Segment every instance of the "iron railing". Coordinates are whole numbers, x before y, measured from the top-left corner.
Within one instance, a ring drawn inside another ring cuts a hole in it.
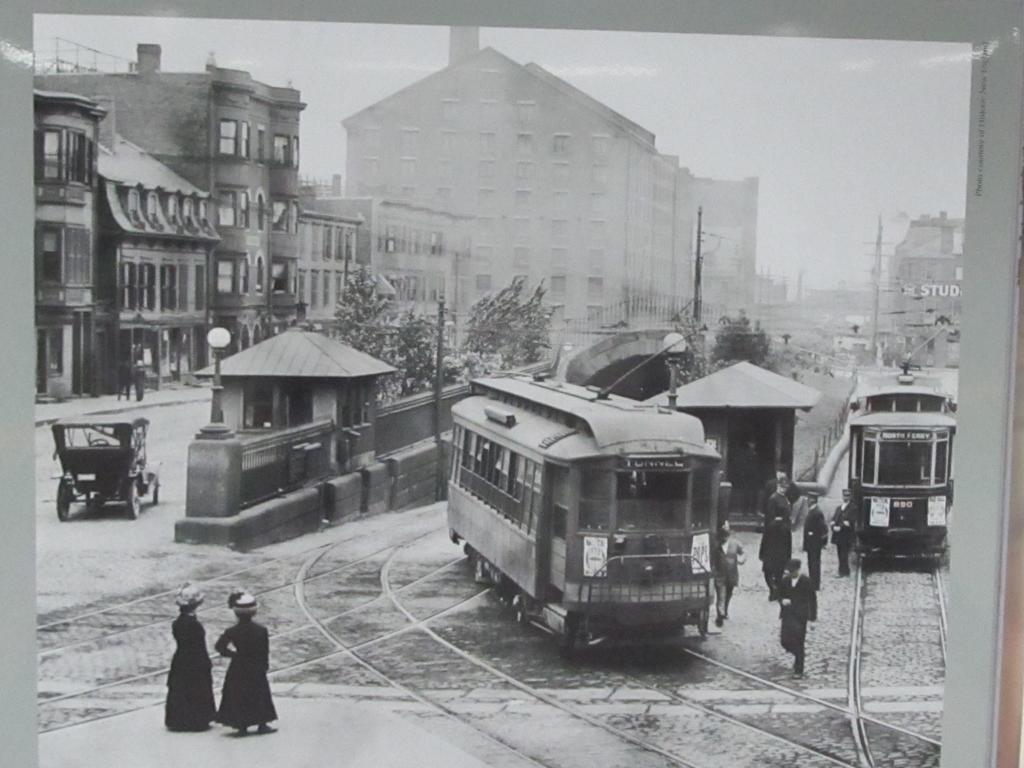
[[[302,486],[308,482],[324,478],[332,473],[331,446],[335,430],[333,421],[326,420],[265,434],[243,432],[239,436],[242,442],[241,505],[244,508]]]

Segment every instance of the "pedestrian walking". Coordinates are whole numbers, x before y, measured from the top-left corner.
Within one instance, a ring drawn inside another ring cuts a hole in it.
[[[765,505],[765,519],[766,523],[772,520],[776,517],[783,517],[788,525],[792,522],[792,507],[786,495],[789,485],[788,479],[785,474],[781,474],[781,478],[777,482],[775,490],[768,498]]]
[[[743,547],[739,542],[732,538],[727,520],[720,528],[712,561],[716,595],[716,626],[721,627],[724,621],[729,618],[728,611],[733,592],[739,581],[738,565],[745,563],[745,555]]]
[[[792,534],[788,521],[780,515],[769,522],[762,535],[759,551],[765,581],[769,591],[769,602],[777,599],[778,587],[786,565],[792,554]]]
[[[257,602],[252,595],[235,590],[229,597],[228,604],[237,617],[237,623],[225,631],[214,645],[220,655],[231,659],[224,681],[220,706],[216,718],[218,722],[236,729],[238,736],[247,736],[249,726],[256,725],[259,734],[271,733],[276,730],[267,724],[278,719],[266,674],[269,667],[269,637],[267,629],[253,619],[257,609]]]
[[[760,508],[765,525],[772,519],[773,519],[768,508],[769,501],[776,492],[781,484],[784,488],[788,482],[788,478],[782,466],[780,465],[774,475],[766,481],[760,495]]]
[[[126,359],[122,359],[118,364],[117,373],[117,399],[120,400],[123,394],[125,400],[130,400],[131,396],[132,378],[132,367],[130,361]]]
[[[142,350],[140,345],[136,350],[136,354],[133,366],[132,375],[135,391],[137,401],[143,401],[146,372],[146,368]]]
[[[818,506],[818,496],[813,493],[807,493],[807,499],[808,509],[803,528],[803,551],[807,554],[808,575],[815,590],[820,590],[821,558],[821,551],[828,544],[829,527],[826,522],[824,514]]]
[[[848,488],[842,490],[842,503],[836,509],[831,521],[832,535],[832,542],[837,548],[839,564],[838,575],[842,577],[850,576],[849,559],[849,554],[853,539],[853,510],[851,504],[851,493]]]
[[[179,615],[172,624],[172,632],[176,645],[167,680],[167,695],[165,707],[165,725],[170,731],[206,731],[216,716],[211,669],[212,665],[206,644],[204,628],[195,616],[196,610],[203,601],[203,594],[191,584],[185,584],[177,591],[176,602],[179,608]]]
[[[780,641],[783,648],[794,656],[793,677],[803,677],[804,671],[806,636],[808,622],[817,621],[817,604],[816,593],[808,577],[800,573],[801,561],[795,558],[788,561],[785,573],[779,587],[780,605]]]

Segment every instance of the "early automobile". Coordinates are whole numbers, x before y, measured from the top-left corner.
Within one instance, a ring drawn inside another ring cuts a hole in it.
[[[74,418],[60,420],[52,425],[55,447],[55,456],[60,461],[61,471],[56,500],[58,517],[62,522],[68,519],[72,503],[84,501],[90,508],[98,508],[108,501],[122,502],[133,520],[140,514],[142,497],[149,495],[153,505],[157,504],[159,497],[159,479],[156,467],[146,464],[146,439],[149,422],[146,418],[122,419],[90,419]]]

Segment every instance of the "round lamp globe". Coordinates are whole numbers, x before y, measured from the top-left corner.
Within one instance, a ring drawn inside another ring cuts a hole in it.
[[[230,344],[231,338],[230,332],[226,329],[221,327],[215,327],[208,332],[207,337],[207,342],[210,347],[216,350],[220,350],[225,348]]]
[[[686,351],[687,347],[685,338],[682,334],[675,332],[671,332],[664,337],[663,342],[663,350],[670,353],[679,354]]]

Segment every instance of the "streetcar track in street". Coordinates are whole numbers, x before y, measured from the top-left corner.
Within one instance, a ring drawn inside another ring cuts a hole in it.
[[[84,697],[103,691],[164,675],[169,671],[169,665],[160,669],[107,682],[87,689],[49,697],[37,701],[37,706],[53,704]],[[431,578],[465,559],[460,557],[452,560],[422,576],[400,587],[399,591],[407,590]],[[370,605],[380,600],[383,596],[379,593],[373,597],[340,613],[326,618],[325,621],[333,621],[344,616],[366,609]],[[385,547],[367,558],[389,550],[397,551],[441,530],[436,529],[412,538],[401,544]],[[282,672],[317,662],[337,654],[329,653],[273,670],[271,674]],[[282,632],[275,633],[272,638],[277,639],[298,633],[315,627],[314,623],[306,623]],[[362,645],[385,640],[411,630],[410,626],[401,629],[389,632]],[[315,581],[328,572],[324,572],[307,578],[307,582]],[[327,552],[329,548],[315,556],[317,560]],[[215,654],[211,654],[212,660],[218,658]],[[294,588],[294,579],[289,586]],[[40,731],[47,732],[52,728]]]
[[[685,768],[699,768],[698,765],[677,754],[650,743],[614,726],[608,724],[596,717],[571,706],[501,671],[489,663],[442,637],[427,625],[434,617],[419,619],[407,609],[391,588],[388,578],[389,562],[382,568],[381,579],[383,591],[393,604],[409,621],[441,647],[445,648],[477,667],[486,671],[516,689],[539,701],[555,708],[573,717],[611,734],[624,741],[647,752],[657,755]]]
[[[865,587],[863,575],[864,566],[863,559],[855,572],[854,593],[851,624],[851,638],[847,672],[848,704],[851,714],[850,723],[852,736],[861,764],[867,768],[874,768],[875,764],[865,723],[863,718],[861,694],[861,655],[863,636],[863,602]]]
[[[946,668],[947,664],[948,622],[946,603],[946,590],[942,574],[941,566],[936,565],[933,574],[939,609],[940,629],[940,638],[943,667]]]

